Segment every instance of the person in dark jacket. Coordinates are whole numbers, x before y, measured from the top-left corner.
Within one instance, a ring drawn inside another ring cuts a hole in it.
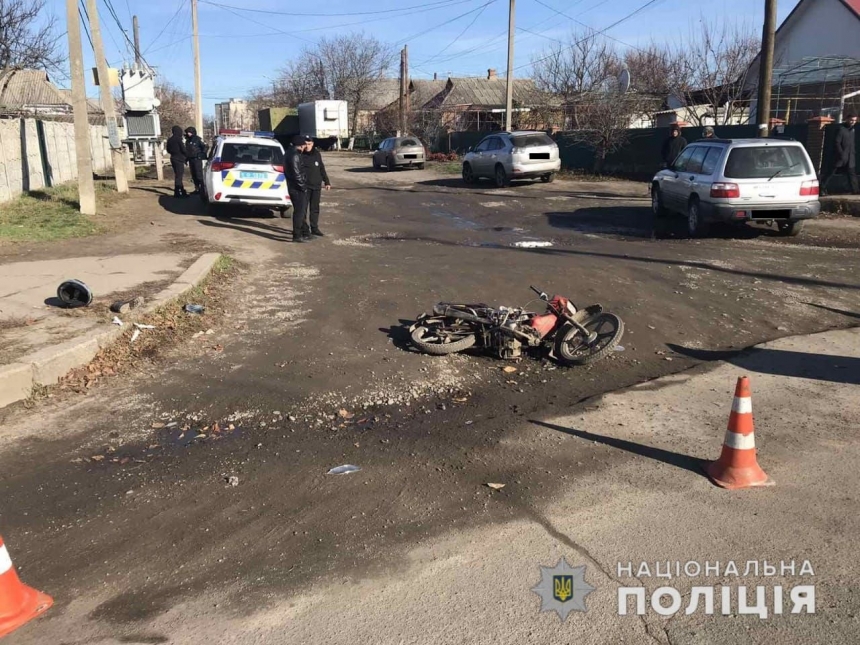
[[[663,144],[661,154],[664,167],[670,167],[676,158],[687,145],[687,141],[681,134],[678,124],[673,124],[670,129],[670,134]]]
[[[856,194],[860,193],[856,171],[855,142],[855,126],[858,118],[853,114],[849,114],[839,128],[836,135],[833,164],[821,187],[821,193],[826,194],[826,189],[829,182],[835,174],[840,173],[847,174],[849,179],[852,193]]]
[[[319,220],[321,193],[323,189],[330,190],[331,186],[320,152],[315,147],[313,139],[305,136],[305,144],[303,159],[308,185],[308,203],[310,226],[309,231],[306,222],[303,227],[303,232],[306,236],[313,235],[323,237],[324,233],[319,229]]]
[[[289,193],[293,206],[293,242],[306,242],[313,238],[303,233],[308,205],[308,186],[307,177],[303,160],[303,154],[306,144],[305,138],[297,134],[292,140],[292,144],[286,152],[284,169]]]
[[[191,177],[195,187],[194,194],[200,194],[203,183],[203,161],[206,157],[207,148],[204,142],[197,134],[196,128],[192,127],[187,127],[185,131],[185,146]]]
[[[183,139],[183,132],[181,127],[177,126],[173,126],[172,131],[172,136],[167,140],[166,149],[170,157],[171,166],[174,173],[174,197],[184,197],[188,195],[183,184],[184,170],[187,159],[187,154]]]

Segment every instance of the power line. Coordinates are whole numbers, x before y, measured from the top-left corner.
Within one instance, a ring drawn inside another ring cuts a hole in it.
[[[597,30],[590,26],[545,3],[541,0],[533,0],[538,4],[547,8],[554,12],[558,15],[568,19],[577,24],[592,32],[597,33]],[[607,34],[602,34],[603,36],[628,47],[643,51],[638,46],[627,43],[617,38],[610,36]],[[600,3],[591,8],[591,10],[606,3],[609,0],[604,0]]]
[[[158,34],[149,44],[144,51],[148,51],[160,38],[171,24],[173,24],[176,18],[185,6],[184,0],[179,0],[178,8],[174,14],[167,21],[162,29]]]
[[[85,5],[83,4],[83,0],[80,0],[78,10],[79,15],[84,28],[85,33],[94,53],[95,49],[88,26],[89,18],[87,13],[87,16],[85,20],[84,14],[88,12],[87,11]],[[83,7],[83,13],[81,10]]]
[[[431,32],[441,27],[456,21],[476,11],[482,11],[485,7],[493,3],[497,0],[489,0],[481,6],[466,12],[429,28],[422,29],[421,31],[400,40],[403,42],[409,42],[421,36],[425,36]]]
[[[426,3],[393,9],[359,12],[315,13],[288,12],[249,8],[223,4],[207,0],[200,0],[200,2],[224,9],[230,9],[248,12],[261,13],[276,15],[284,15],[292,17],[334,17],[368,15],[376,15],[380,14],[402,12],[417,9],[439,7],[440,5],[463,4],[474,0],[437,0],[436,2]]]
[[[489,2],[483,6],[473,19],[451,42],[429,59],[425,60],[422,64],[425,64],[437,58],[455,43],[472,27],[487,7],[492,2]]]
[[[663,0],[649,0],[633,11],[600,31],[596,31],[595,34],[605,34],[605,32],[628,20],[637,14]],[[514,71],[527,67],[546,60],[552,57],[555,54],[552,54],[547,56],[533,60],[531,63],[514,68]],[[564,48],[564,49],[568,50],[572,49],[579,44],[583,42],[587,39],[581,39]],[[589,38],[593,36],[588,36]]]

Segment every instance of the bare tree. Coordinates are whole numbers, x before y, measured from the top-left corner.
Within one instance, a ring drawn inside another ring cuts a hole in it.
[[[677,77],[681,71],[679,60],[670,47],[653,43],[646,47],[628,50],[624,56],[624,66],[629,70],[632,81],[631,89],[639,93],[665,97],[678,83]]]
[[[581,98],[602,87],[608,79],[614,78],[621,70],[621,61],[613,46],[604,38],[593,32],[586,33],[573,31],[570,35],[567,44],[555,44],[532,59],[532,75],[537,89],[549,96],[554,96],[561,100],[568,117],[562,127],[581,127],[577,106]]]
[[[45,8],[46,0],[0,0],[0,71],[12,68],[44,69],[50,71],[57,71],[65,59],[59,52],[58,44],[59,38],[56,32],[56,20]]]
[[[378,82],[388,77],[396,54],[391,47],[374,37],[363,33],[352,33],[344,35],[321,39],[315,47],[304,49],[297,58],[289,61],[282,67],[271,90],[262,89],[252,93],[252,99],[280,106],[293,106],[316,100],[346,100],[349,105],[350,131],[354,137],[359,121],[359,113],[366,108],[366,104]]]
[[[179,126],[183,129],[194,124],[195,120],[194,105],[191,95],[169,82],[160,82],[155,87],[156,98],[161,102],[158,109],[162,132],[167,135],[173,126]]]
[[[578,109],[581,128],[565,133],[567,139],[583,144],[595,152],[594,172],[603,173],[606,159],[609,155],[623,147],[629,140],[631,120],[640,115],[648,109],[647,97],[634,93],[622,93],[617,89],[606,91],[597,91],[579,101]]]
[[[750,65],[760,50],[760,39],[752,28],[725,24],[718,25],[702,21],[699,31],[692,30],[686,42],[677,45],[674,50],[675,72],[671,79],[670,94],[686,108],[685,118],[699,125],[704,125],[707,118],[719,125],[729,124],[747,109],[747,102],[742,92]],[[708,106],[703,110],[695,106]]]

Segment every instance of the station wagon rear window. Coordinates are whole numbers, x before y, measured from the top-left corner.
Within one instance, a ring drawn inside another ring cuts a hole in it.
[[[417,140],[412,139],[405,139],[400,142],[399,146],[402,147],[416,147],[421,145],[416,141]]]
[[[280,148],[276,146],[261,144],[249,144],[225,143],[222,150],[221,158],[223,162],[231,162],[237,164],[260,165],[283,165],[284,161],[284,156]]]
[[[768,179],[779,173],[778,177],[795,177],[802,176],[812,173],[802,148],[795,146],[756,146],[735,148],[731,151],[727,160],[724,174],[726,178],[745,179]]]
[[[533,133],[535,134],[521,135],[511,137],[512,142],[514,147],[520,148],[524,148],[546,146],[552,146],[556,144],[548,135],[541,133]]]

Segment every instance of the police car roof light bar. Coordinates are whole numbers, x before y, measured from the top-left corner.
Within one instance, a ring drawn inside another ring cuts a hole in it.
[[[256,131],[233,129],[223,129],[219,129],[219,136],[242,136],[251,137],[274,138],[274,132],[266,131]]]

